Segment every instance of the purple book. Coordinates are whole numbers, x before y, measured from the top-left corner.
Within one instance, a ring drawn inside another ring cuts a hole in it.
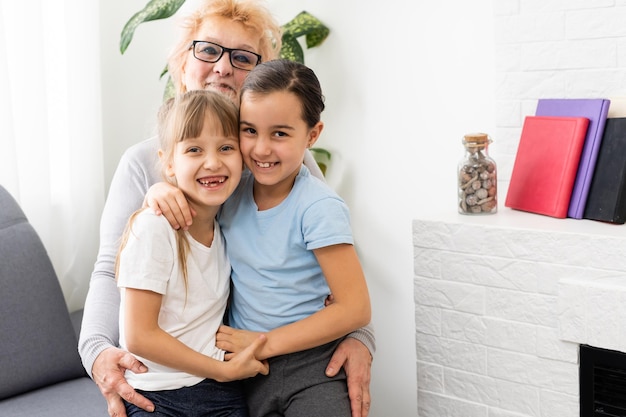
[[[609,99],[584,99],[539,99],[537,104],[536,115],[541,116],[584,117],[589,119],[589,124],[570,200],[567,217],[578,219],[582,219],[593,176],[607,118],[610,103]]]

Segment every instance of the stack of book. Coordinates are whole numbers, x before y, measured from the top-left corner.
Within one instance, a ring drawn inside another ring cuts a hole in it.
[[[505,203],[509,208],[560,218],[588,219],[620,224],[626,223],[626,117],[611,117],[619,112],[609,113],[611,99],[539,99],[535,115],[525,118]]]

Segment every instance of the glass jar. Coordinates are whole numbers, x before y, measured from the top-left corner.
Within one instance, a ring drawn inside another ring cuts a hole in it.
[[[488,155],[488,146],[493,140],[485,133],[472,133],[465,135],[462,141],[465,148],[464,158],[458,163],[458,212],[462,214],[492,214],[497,212],[497,169],[495,161]]]

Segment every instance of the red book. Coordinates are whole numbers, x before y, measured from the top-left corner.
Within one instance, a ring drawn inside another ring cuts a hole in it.
[[[568,208],[590,119],[583,117],[567,117],[527,116],[525,119],[506,197],[505,206],[515,209],[560,218],[567,217]]]

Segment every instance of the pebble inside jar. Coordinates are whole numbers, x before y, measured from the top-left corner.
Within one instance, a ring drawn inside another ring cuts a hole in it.
[[[465,154],[458,166],[458,212],[464,214],[492,214],[497,212],[497,169],[495,161],[488,155],[488,147],[492,140],[486,133],[473,133],[465,135],[462,142],[465,148]]]

